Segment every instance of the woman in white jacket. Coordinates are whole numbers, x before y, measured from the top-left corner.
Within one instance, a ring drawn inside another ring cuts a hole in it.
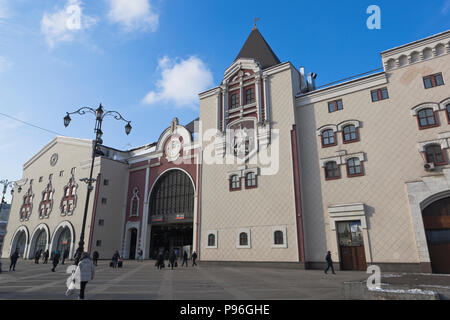
[[[89,281],[94,279],[95,271],[95,267],[88,253],[84,252],[82,255],[76,270],[75,273],[75,278],[78,283],[80,283],[80,293],[79,297],[82,301],[84,298],[84,294],[86,286]]]

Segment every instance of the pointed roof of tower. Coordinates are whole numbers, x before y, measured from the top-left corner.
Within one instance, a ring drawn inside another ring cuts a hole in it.
[[[279,59],[273,51],[259,31],[255,26],[249,36],[241,50],[235,60],[242,58],[252,58],[258,61],[261,65],[263,69],[276,65],[281,63]]]

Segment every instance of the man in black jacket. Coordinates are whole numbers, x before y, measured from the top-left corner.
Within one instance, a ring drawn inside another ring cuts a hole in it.
[[[15,271],[15,267],[18,259],[19,257],[19,253],[17,249],[16,250],[10,257],[11,263],[9,270],[11,271],[11,268],[14,272]]]
[[[55,272],[56,267],[59,263],[60,259],[60,254],[58,250],[55,250],[53,257],[53,265],[52,272]]]
[[[328,270],[331,268],[333,274],[336,274],[334,270],[333,262],[331,257],[331,253],[329,250],[326,257],[327,267],[325,270],[325,274],[327,274]]]

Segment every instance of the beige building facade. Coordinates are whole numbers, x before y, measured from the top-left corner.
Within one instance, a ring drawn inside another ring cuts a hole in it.
[[[369,265],[379,265],[383,271],[402,271],[450,273],[450,170],[448,150],[450,145],[450,30],[381,53],[382,68],[362,76],[319,88],[314,85],[316,76],[279,59],[255,27],[218,87],[199,94],[200,118],[196,124],[180,125],[176,117],[155,143],[127,151],[102,147],[104,155],[95,159],[94,175],[97,180],[89,205],[85,242],[89,251],[98,251],[101,257],[109,258],[116,249],[125,259],[150,258],[173,251],[181,255],[182,251],[197,252],[202,263],[252,263],[316,269],[325,267],[325,256],[329,250],[337,267],[343,270],[366,270]],[[3,258],[18,248],[24,258],[32,258],[37,249],[69,249],[72,256],[78,244],[87,186],[79,180],[88,176],[92,152],[92,141],[57,137],[24,165],[23,179],[17,183],[4,244]]]

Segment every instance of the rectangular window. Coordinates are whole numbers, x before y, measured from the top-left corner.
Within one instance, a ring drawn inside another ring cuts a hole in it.
[[[379,89],[371,91],[372,102],[375,102],[383,100],[389,99],[389,96],[387,88],[382,88],[380,89]]]
[[[104,179],[104,186],[108,186],[109,184],[109,180],[108,179]]]
[[[337,101],[332,101],[328,103],[329,114],[340,110],[343,110],[343,104],[342,100],[335,100]]]
[[[72,176],[74,173],[75,175],[75,169],[77,168],[72,168],[71,171]]]
[[[233,109],[239,107],[239,94],[237,93],[233,94],[232,94],[230,98],[230,109]]]
[[[42,176],[39,178],[39,182],[42,182],[43,181],[43,177]]]
[[[246,105],[247,105],[251,104],[255,102],[255,90],[254,88],[250,88],[245,91],[246,93]]]
[[[102,241],[101,240],[97,240],[96,242],[96,246],[99,247],[101,247]]]
[[[99,226],[104,226],[104,221],[105,220],[101,219],[99,221]]]
[[[107,204],[107,198],[102,198],[102,204]]]
[[[59,176],[62,177],[63,177],[64,173],[64,171],[60,171]]]
[[[442,73],[437,74],[428,76],[427,76],[423,78],[425,89],[434,88],[432,87],[440,86],[444,85]]]

